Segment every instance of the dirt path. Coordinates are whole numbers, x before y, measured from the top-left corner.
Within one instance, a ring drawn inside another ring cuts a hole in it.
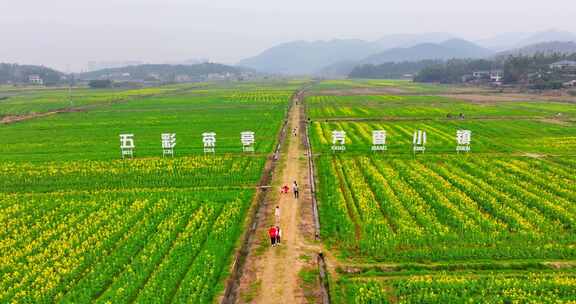
[[[24,114],[20,115],[9,115],[1,117],[0,118],[0,124],[9,124],[27,120],[44,117],[66,112],[63,110],[54,110],[56,111],[52,111],[41,113]]]
[[[298,285],[298,272],[302,266],[299,260],[299,255],[303,253],[300,248],[302,245],[302,237],[299,232],[298,224],[299,216],[299,201],[290,193],[278,196],[277,206],[280,206],[280,226],[283,231],[283,238],[282,243],[279,247],[268,250],[263,258],[263,270],[261,278],[262,286],[260,295],[257,299],[257,303],[295,303]],[[288,151],[285,155],[286,159],[280,180],[284,183],[290,185],[292,181],[297,180],[301,185],[300,178],[300,173],[299,158],[300,154],[298,141],[291,135],[289,142]],[[295,105],[290,117],[289,130],[292,130],[299,120],[299,114]]]
[[[273,178],[270,199],[266,202],[267,206],[264,219],[256,232],[258,239],[257,244],[253,244],[246,264],[246,268],[240,282],[240,292],[239,303],[291,303],[289,304],[316,302],[315,290],[304,290],[300,274],[302,270],[315,269],[315,258],[318,248],[313,242],[314,237],[310,187],[307,183],[308,170],[305,150],[301,145],[301,140],[299,127],[301,111],[301,105],[296,101],[288,116],[287,140],[280,157],[280,164]],[[280,246],[271,247],[267,231],[271,224],[277,224],[274,213],[275,206],[280,206],[279,226],[282,230],[282,242]],[[279,194],[281,185],[287,185],[291,188],[294,181],[299,185],[300,199],[295,199],[293,193]],[[296,127],[297,137],[291,132]]]

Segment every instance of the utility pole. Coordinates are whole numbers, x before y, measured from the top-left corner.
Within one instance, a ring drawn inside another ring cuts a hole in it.
[[[67,65],[67,73],[69,78],[68,85],[69,83],[68,90],[68,98],[71,109],[74,105],[72,98],[72,86],[74,81],[73,77],[74,77],[73,73],[70,73],[70,67],[71,66]]]
[[[75,106],[74,105],[72,98],[72,82],[69,83],[68,95],[70,106],[71,107]]]

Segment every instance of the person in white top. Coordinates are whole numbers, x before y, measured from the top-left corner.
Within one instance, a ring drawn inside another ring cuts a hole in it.
[[[279,206],[276,206],[274,213],[275,217],[277,223],[279,223],[280,219],[280,210]]]

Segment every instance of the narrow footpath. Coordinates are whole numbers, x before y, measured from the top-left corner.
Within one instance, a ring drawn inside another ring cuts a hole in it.
[[[300,121],[302,113],[302,105],[297,94],[288,116],[288,125],[286,138],[277,169],[272,178],[272,192],[268,197],[262,221],[256,231],[256,241],[252,244],[240,282],[238,303],[287,303],[291,304],[316,302],[318,290],[318,286],[304,286],[300,275],[301,271],[312,271],[316,270],[315,257],[319,249],[314,242],[314,232],[310,186],[308,182],[308,165],[306,155],[306,151],[302,145],[302,136],[306,136],[300,129]],[[281,244],[276,247],[271,247],[267,229],[272,225],[278,224],[274,212],[276,206],[280,207],[279,225],[282,231],[282,237]],[[295,180],[298,184],[299,192],[299,199],[295,199],[292,190],[292,185]],[[280,188],[286,184],[291,188],[288,194],[280,194]]]

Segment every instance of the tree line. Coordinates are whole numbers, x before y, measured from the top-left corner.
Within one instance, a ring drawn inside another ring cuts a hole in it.
[[[530,86],[537,89],[556,88],[564,81],[573,79],[574,75],[563,71],[555,71],[550,68],[550,64],[563,60],[576,61],[576,54],[544,53],[539,53],[531,56],[517,55],[512,55],[496,57],[489,59],[462,59],[440,60],[426,60],[414,62],[388,63],[377,65],[363,65],[357,67],[349,74],[349,78],[401,78],[407,74],[414,74],[413,80],[417,82],[452,83],[461,83],[466,76],[478,71],[484,71],[503,70],[502,84],[520,84]]]
[[[144,80],[155,81],[159,80],[169,82],[173,82],[178,75],[184,75],[196,80],[204,80],[207,75],[212,74],[222,74],[229,73],[235,75],[248,71],[244,69],[215,63],[201,63],[203,64],[187,65],[151,64],[129,66],[118,68],[105,69],[84,73],[77,76],[81,79],[91,80],[98,79],[122,79],[126,78],[132,80]]]
[[[20,84],[29,83],[29,77],[33,75],[38,75],[43,81],[44,85],[54,85],[60,83],[64,74],[49,68],[41,66],[28,65],[24,65],[5,63],[0,63],[0,84]]]
[[[410,77],[422,70],[430,66],[438,65],[444,62],[441,60],[424,60],[412,62],[408,61],[404,62],[390,62],[377,65],[371,64],[366,64],[355,67],[349,74],[349,78],[384,79],[397,79]]]

